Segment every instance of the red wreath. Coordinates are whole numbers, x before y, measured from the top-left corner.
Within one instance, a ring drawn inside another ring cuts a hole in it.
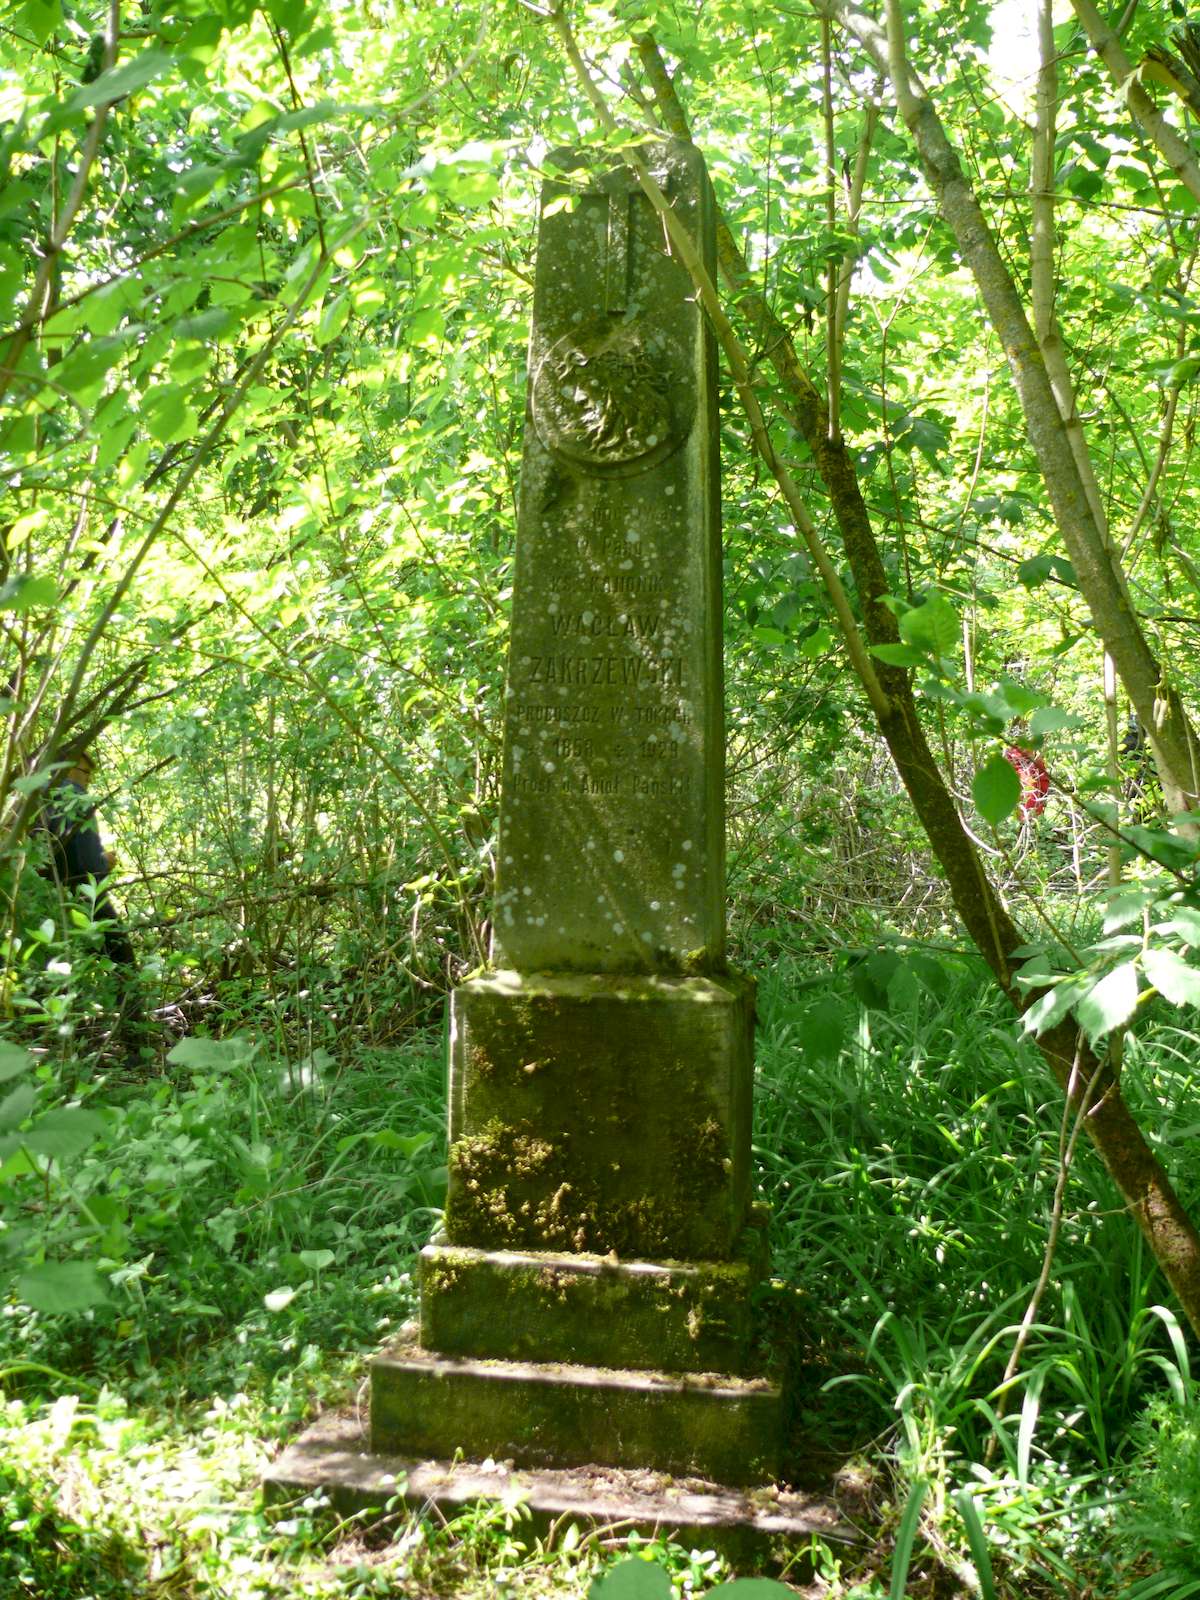
[[[1004,755],[1016,772],[1020,781],[1022,793],[1019,808],[1022,819],[1040,815],[1045,809],[1050,787],[1050,775],[1041,755],[1013,744],[1004,751]]]

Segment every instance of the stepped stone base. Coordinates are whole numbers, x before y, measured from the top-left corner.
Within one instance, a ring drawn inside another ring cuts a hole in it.
[[[451,1245],[439,1234],[419,1257],[421,1343],[428,1350],[480,1359],[570,1363],[631,1369],[752,1375],[756,1359],[750,1293],[763,1274],[761,1236],[749,1229],[752,1259],[704,1263],[621,1261],[592,1254],[486,1251]]]
[[[771,1480],[778,1466],[781,1416],[780,1393],[768,1380],[710,1373],[675,1374],[562,1364],[470,1359],[431,1353],[418,1345],[413,1335],[372,1361],[370,1446],[375,1453],[450,1457],[459,1449],[471,1457],[492,1457],[534,1467],[637,1467],[740,1485]]]
[[[384,1508],[419,1516],[435,1508],[447,1520],[476,1502],[522,1500],[530,1515],[519,1536],[528,1540],[562,1535],[573,1524],[585,1535],[602,1530],[607,1540],[635,1531],[647,1537],[660,1535],[689,1548],[715,1549],[743,1573],[788,1562],[792,1581],[803,1581],[808,1575],[795,1560],[813,1534],[828,1543],[853,1543],[857,1537],[830,1500],[770,1486],[745,1492],[697,1479],[679,1479],[652,1472],[615,1469],[514,1470],[508,1462],[431,1460],[372,1453],[358,1417],[327,1414],[293,1442],[269,1468],[263,1481],[268,1504],[280,1506],[320,1490],[340,1516]]]

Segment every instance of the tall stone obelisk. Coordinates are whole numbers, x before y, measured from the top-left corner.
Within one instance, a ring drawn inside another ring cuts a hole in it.
[[[748,1294],[761,1268],[749,1207],[753,989],[725,967],[721,565],[715,347],[683,267],[669,252],[661,222],[624,165],[564,157],[542,196],[506,705],[493,968],[451,996],[449,1189],[444,1232],[422,1255],[420,1344],[389,1351],[372,1368],[372,1448],[381,1452],[506,1457],[530,1465],[652,1466],[739,1483],[763,1476],[775,1452],[778,1394],[755,1370]],[[665,142],[643,149],[671,205],[713,264],[713,200],[702,161],[692,145]]]

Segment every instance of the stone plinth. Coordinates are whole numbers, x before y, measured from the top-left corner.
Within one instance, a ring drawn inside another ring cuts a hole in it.
[[[762,1272],[761,1253],[751,1232],[751,1259],[698,1263],[623,1261],[597,1255],[536,1252],[485,1251],[448,1244],[440,1237],[423,1250],[419,1263],[421,1343],[429,1350],[480,1358],[612,1366],[632,1370],[665,1370],[678,1373],[721,1372],[749,1377],[757,1370],[762,1356],[755,1343],[750,1296]]]
[[[264,1489],[268,1505],[283,1508],[320,1490],[336,1515],[350,1517],[391,1506],[396,1517],[424,1515],[434,1505],[446,1520],[476,1503],[523,1504],[528,1516],[520,1536],[552,1542],[573,1528],[583,1541],[595,1535],[610,1549],[614,1530],[637,1531],[644,1539],[661,1538],[689,1548],[715,1549],[743,1573],[785,1563],[791,1582],[804,1582],[811,1568],[807,1553],[814,1535],[829,1543],[854,1545],[861,1537],[840,1519],[837,1506],[827,1499],[786,1490],[740,1489],[644,1469],[587,1468],[518,1469],[494,1458],[479,1463],[457,1459],[429,1460],[372,1451],[358,1415],[327,1414],[284,1451],[265,1474]]]
[[[447,1458],[464,1446],[473,1458],[493,1457],[529,1467],[594,1465],[625,1468],[640,1467],[738,1485],[767,1480],[777,1471],[780,1442],[780,1392],[766,1379],[710,1374],[680,1374],[540,1362],[468,1359],[431,1353],[412,1340],[396,1345],[372,1362],[370,1448],[379,1453],[405,1452]]]
[[[754,989],[746,980],[496,972],[458,987],[451,1000],[450,1079],[450,1178],[445,1230],[451,1242],[487,1249],[549,1249],[643,1258],[723,1260],[735,1253],[748,1211]]]

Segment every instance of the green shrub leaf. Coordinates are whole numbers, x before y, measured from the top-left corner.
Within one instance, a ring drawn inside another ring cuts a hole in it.
[[[595,1580],[589,1590],[589,1600],[672,1600],[672,1586],[667,1572],[659,1565],[635,1557],[621,1561]]]
[[[1137,963],[1129,960],[1111,970],[1088,990],[1078,1005],[1077,1012],[1080,1023],[1093,1040],[1123,1025],[1132,1014],[1137,1002],[1138,988]]]
[[[1200,969],[1191,966],[1173,950],[1160,948],[1152,948],[1145,951],[1143,965],[1147,978],[1162,995],[1174,1005],[1200,1005]]]
[[[192,1037],[183,1039],[172,1048],[167,1057],[168,1062],[201,1071],[224,1070],[244,1065],[253,1057],[257,1046],[243,1039],[216,1040]]]
[[[1013,767],[1003,754],[997,752],[978,770],[972,786],[972,794],[975,805],[981,816],[991,824],[997,825],[1010,815],[1019,801],[1021,792],[1020,781]]]
[[[908,644],[938,656],[948,656],[954,652],[959,641],[960,624],[957,609],[942,595],[935,593],[928,596],[922,604],[907,611],[900,617],[898,625],[902,639]]]
[[[32,1085],[21,1084],[9,1093],[0,1103],[0,1131],[15,1129],[31,1112],[36,1099],[36,1091]]]
[[[0,1041],[0,1083],[5,1082],[28,1070],[32,1064],[32,1057],[29,1051],[8,1041]]]
[[[91,1262],[44,1263],[21,1274],[16,1281],[15,1292],[17,1299],[35,1310],[52,1314],[64,1314],[83,1310],[107,1300],[106,1284],[96,1268]]]
[[[24,1142],[31,1151],[65,1162],[74,1159],[106,1129],[106,1120],[100,1113],[79,1108],[68,1108],[49,1112],[38,1118],[31,1132],[25,1136]]]

